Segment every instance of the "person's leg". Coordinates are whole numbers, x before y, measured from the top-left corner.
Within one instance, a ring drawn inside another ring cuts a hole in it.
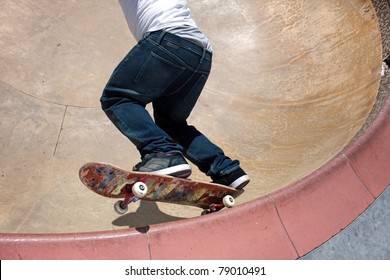
[[[236,188],[243,188],[249,181],[248,177],[239,166],[239,161],[231,159],[224,154],[223,150],[216,145],[198,130],[193,126],[189,126],[185,120],[187,114],[185,108],[190,112],[188,104],[181,102],[184,98],[179,95],[172,95],[174,96],[165,97],[153,102],[154,114],[156,123],[163,129],[177,142],[184,148],[184,155],[199,168],[202,172],[211,177],[214,182],[230,186]],[[181,115],[180,112],[184,113]]]
[[[151,117],[145,108],[147,104],[160,97],[164,94],[167,88],[183,74],[185,68],[180,62],[174,61],[157,47],[146,40],[142,40],[137,46],[133,48],[125,58],[120,63],[114,71],[103,92],[101,99],[102,108],[106,114],[113,123],[126,137],[132,141],[139,151],[143,160],[136,167],[138,171],[157,172],[182,177],[186,177],[190,175],[190,167],[181,154],[183,149],[164,131],[156,125]],[[169,155],[163,158],[164,153]]]
[[[187,158],[196,165],[200,170],[208,175],[216,182],[236,188],[242,188],[249,182],[249,178],[240,167],[239,161],[231,159],[224,154],[223,150],[212,142],[204,135],[193,126],[189,126],[186,121],[197,101],[208,77],[211,67],[211,54],[193,46],[192,44],[178,37],[172,36],[166,36],[161,43],[163,47],[176,45],[181,47],[176,50],[175,54],[185,61],[193,70],[192,75],[184,82],[182,86],[175,91],[171,95],[161,97],[153,101],[154,117],[156,124],[162,129],[184,148],[184,153]],[[189,46],[192,51],[187,51]]]

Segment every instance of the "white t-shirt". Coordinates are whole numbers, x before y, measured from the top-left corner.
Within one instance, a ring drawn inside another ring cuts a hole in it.
[[[187,0],[118,0],[121,6],[131,32],[135,38],[138,41],[151,32],[161,30],[163,29],[171,33],[194,42],[206,48],[207,50],[212,51],[212,49],[208,39],[197,26],[195,22],[192,18],[190,9],[187,6]]]

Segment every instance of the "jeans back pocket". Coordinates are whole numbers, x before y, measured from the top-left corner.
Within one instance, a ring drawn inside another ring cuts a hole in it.
[[[175,64],[175,63],[167,59],[160,56],[154,52],[152,52],[145,61],[135,79],[135,85],[137,88],[136,90],[141,93],[157,97],[165,92],[165,91],[172,83],[176,81],[185,70],[186,69],[184,66]]]

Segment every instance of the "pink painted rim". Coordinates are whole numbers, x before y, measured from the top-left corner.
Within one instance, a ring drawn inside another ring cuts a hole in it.
[[[361,136],[325,165],[301,180],[266,196],[225,211],[200,217],[162,224],[152,225],[147,228],[97,232],[57,234],[0,234],[0,259],[219,259],[295,259],[309,252],[329,239],[349,224],[360,214],[386,189],[390,182],[390,147],[386,142],[390,137],[390,99],[388,95],[375,119]]]

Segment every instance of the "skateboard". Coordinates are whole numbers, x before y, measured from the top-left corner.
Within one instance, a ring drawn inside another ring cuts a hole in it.
[[[238,190],[214,183],[207,183],[169,176],[150,173],[131,171],[127,171],[109,164],[94,162],[83,165],[80,169],[79,174],[80,179],[85,186],[94,192],[102,196],[112,198],[122,198],[114,204],[114,210],[119,214],[125,214],[128,209],[128,205],[139,200],[143,200],[163,202],[193,206],[203,209],[202,215],[218,211],[225,207],[229,208],[234,206],[235,199],[245,191]]]

